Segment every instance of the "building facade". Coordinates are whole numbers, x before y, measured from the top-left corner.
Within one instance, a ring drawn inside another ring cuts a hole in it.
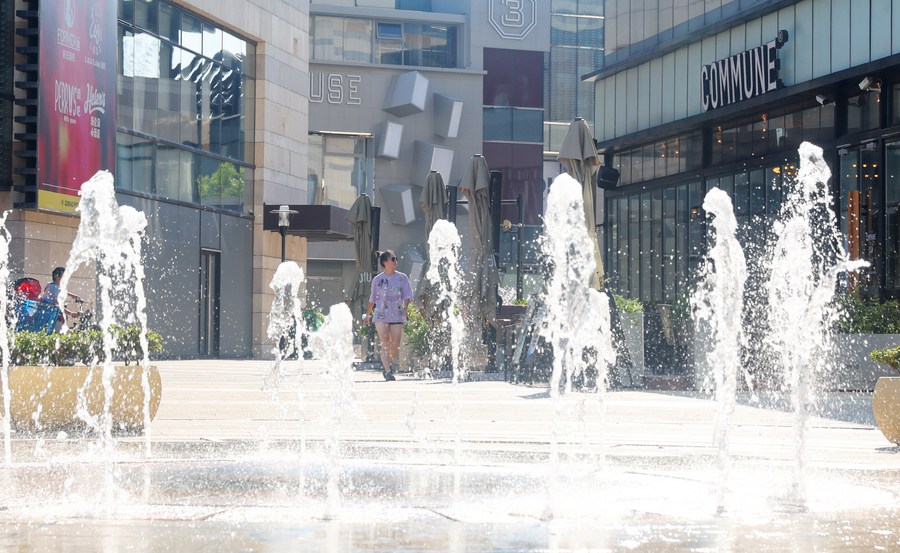
[[[310,6],[311,31],[308,181],[306,204],[329,206],[338,222],[360,193],[366,193],[381,210],[378,247],[395,249],[415,288],[427,253],[427,235],[419,198],[430,170],[439,171],[446,186],[457,186],[472,155],[483,154],[490,170],[502,173],[504,198],[511,199],[522,193],[529,198],[529,221],[538,221],[543,181],[544,65],[550,41],[550,1],[530,0],[518,3],[473,0],[401,2],[348,0]],[[347,298],[357,276],[353,246],[337,229],[330,237],[309,233],[308,286],[310,304],[325,308]],[[470,249],[467,210],[464,201],[457,208],[457,226],[463,238],[463,264]]]
[[[707,250],[703,196],[715,186],[731,196],[739,226],[739,239],[748,258],[750,284],[765,277],[765,247],[786,188],[799,167],[797,149],[802,140],[819,145],[832,172],[831,188],[840,227],[851,258],[870,262],[857,278],[861,293],[875,297],[897,297],[900,292],[900,249],[898,219],[900,203],[900,23],[900,2],[893,0],[765,0],[717,1],[661,0],[649,11],[625,0],[606,1],[605,67],[584,76],[595,85],[597,117],[596,136],[607,163],[622,171],[617,185],[605,191],[604,222],[607,267],[614,290],[652,304],[671,305],[684,300],[691,291],[694,273]]]
[[[547,91],[555,91],[552,106],[585,105],[584,84],[569,86],[577,101],[551,85],[558,66],[575,75],[596,57],[602,3],[573,0],[338,0],[331,2],[237,0],[226,4],[201,0],[18,0],[0,5],[0,201],[9,213],[12,274],[48,280],[52,267],[65,264],[79,221],[75,209],[79,185],[100,168],[113,172],[118,202],[143,211],[149,220],[144,247],[149,326],[163,335],[166,357],[269,357],[274,346],[265,334],[273,294],[268,285],[280,261],[283,242],[271,211],[281,205],[305,208],[293,218],[284,241],[286,259],[297,261],[308,274],[308,305],[326,308],[349,297],[355,270],[346,210],[360,193],[367,193],[381,210],[379,247],[397,249],[402,266],[418,279],[427,243],[418,197],[428,172],[437,169],[448,186],[457,185],[472,154],[485,154],[490,169],[502,173],[505,200],[526,197],[526,223],[538,226],[546,180]],[[84,267],[75,274],[71,288],[92,299],[97,276]],[[468,245],[467,209],[460,202],[458,226]],[[582,53],[572,36],[590,37],[594,45]],[[516,220],[515,206],[505,205],[503,217]],[[550,54],[551,34],[561,43],[559,53]],[[565,122],[572,110],[551,108]],[[594,19],[579,24],[580,9]]]
[[[306,190],[308,78],[308,1],[272,3],[244,0],[226,4],[198,0],[186,2],[115,0],[19,0],[2,4],[2,72],[0,200],[11,212],[6,222],[11,236],[10,257],[12,276],[35,276],[46,282],[53,267],[66,263],[79,221],[74,212],[80,183],[102,168],[114,174],[118,202],[142,210],[148,218],[144,254],[148,325],[163,336],[166,357],[242,357],[270,355],[272,346],[265,333],[272,292],[267,288],[279,260],[279,235],[263,230],[263,205],[289,203]],[[93,298],[97,279],[89,267],[76,272],[70,289],[87,298]],[[291,259],[305,260],[305,241],[291,236],[288,241]]]

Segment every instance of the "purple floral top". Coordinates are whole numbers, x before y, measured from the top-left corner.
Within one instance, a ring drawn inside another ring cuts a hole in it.
[[[392,323],[406,323],[406,313],[404,307],[404,300],[412,300],[413,294],[407,275],[396,270],[392,275],[381,273],[374,277],[371,283],[371,290],[368,302],[375,305],[373,322]]]

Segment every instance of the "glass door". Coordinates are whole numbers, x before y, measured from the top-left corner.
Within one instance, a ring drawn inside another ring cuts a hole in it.
[[[219,350],[220,274],[220,252],[201,250],[200,277],[200,311],[199,356],[204,357],[218,358]]]
[[[885,169],[884,173],[885,193],[885,289],[895,297],[900,296],[900,139],[885,145]]]
[[[851,288],[861,287],[863,292],[870,295],[878,295],[882,270],[882,252],[883,236],[880,236],[882,225],[882,192],[881,185],[883,173],[875,143],[846,147],[839,150],[840,180],[840,225],[851,260],[861,259],[869,262],[869,266],[850,276],[849,284]]]

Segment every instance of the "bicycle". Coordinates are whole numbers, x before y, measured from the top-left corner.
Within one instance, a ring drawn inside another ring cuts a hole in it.
[[[67,302],[66,307],[67,316],[74,319],[72,323],[69,327],[69,331],[76,332],[74,331],[98,330],[99,326],[95,320],[93,310],[88,307],[85,307],[86,303],[82,298],[73,299],[77,310],[69,310]]]

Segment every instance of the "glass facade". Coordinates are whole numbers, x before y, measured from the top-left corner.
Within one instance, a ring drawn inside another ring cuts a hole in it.
[[[372,196],[374,179],[374,146],[372,137],[320,134],[310,134],[308,144],[309,157],[308,168],[308,195],[306,203],[310,205],[332,205],[348,210],[360,194],[365,193]]]
[[[310,18],[311,24],[312,62],[347,62],[426,67],[457,68],[458,58],[457,29],[455,25],[371,20],[367,19],[317,15]]]
[[[762,249],[771,232],[770,223],[780,210],[785,187],[790,185],[797,172],[798,160],[787,159],[768,166],[714,175],[652,190],[622,195],[607,200],[608,247],[607,266],[612,287],[618,293],[653,303],[673,303],[689,294],[692,273],[699,268],[707,249],[706,215],[702,207],[703,199],[708,191],[717,186],[731,196],[739,228],[738,239],[748,258],[759,258],[765,253]]]
[[[753,261],[766,255],[765,247],[771,236],[771,224],[780,212],[785,191],[798,171],[797,149],[804,140],[821,146],[833,173],[830,183],[838,225],[850,259],[868,261],[868,266],[849,276],[846,283],[867,297],[900,298],[900,118],[897,114],[898,87],[890,77],[884,90],[860,91],[857,78],[849,78],[838,103],[799,99],[755,115],[707,124],[706,128],[613,152],[609,161],[622,172],[617,188],[607,192],[606,207],[607,266],[613,288],[620,293],[652,303],[670,303],[686,297],[707,247],[706,216],[702,208],[703,196],[715,186],[729,194],[739,226],[738,238],[747,257],[750,282],[761,277],[765,269]]]
[[[620,171],[619,187],[635,183],[698,169],[702,166],[702,150],[703,144],[701,132],[697,131],[692,133],[670,137],[664,140],[626,151],[615,155],[613,161],[613,167]]]
[[[156,0],[136,2],[119,0],[119,34],[117,167],[116,188],[161,198],[202,205],[245,214],[252,202],[253,152],[252,134],[253,122],[255,45],[170,3]]]
[[[543,136],[545,151],[558,151],[572,120],[576,117],[583,117],[593,129],[595,117],[593,84],[580,81],[582,76],[602,68],[604,61],[604,2],[596,0],[551,0],[551,41],[550,50],[544,61],[544,103],[545,119]]]
[[[543,72],[544,54],[540,52],[493,49],[484,49],[484,68],[487,73],[483,83],[483,153],[491,169],[503,173],[503,199],[514,200],[518,194],[523,194],[525,225],[539,225],[543,206],[543,157],[542,122],[544,118],[543,99]],[[507,205],[502,207],[502,218],[518,222],[518,216],[515,206]]]

